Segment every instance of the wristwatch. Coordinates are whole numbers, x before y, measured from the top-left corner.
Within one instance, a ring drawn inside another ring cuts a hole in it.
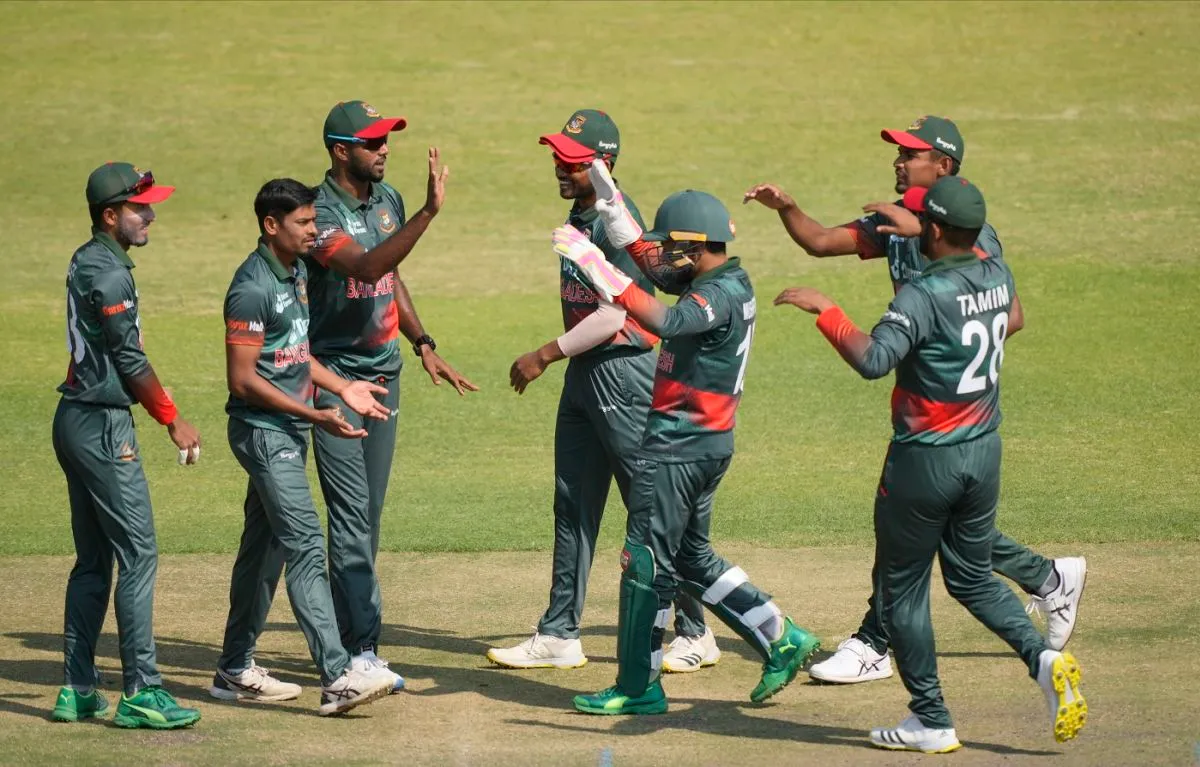
[[[422,335],[413,343],[412,347],[414,354],[418,357],[422,356],[421,347],[427,344],[431,350],[431,351],[436,350],[437,346],[433,338],[426,334]]]

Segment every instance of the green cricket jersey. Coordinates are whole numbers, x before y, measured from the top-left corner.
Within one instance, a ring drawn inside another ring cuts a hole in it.
[[[663,339],[657,362],[651,407],[641,446],[644,455],[660,462],[688,462],[724,458],[733,454],[735,415],[740,400],[756,318],[756,299],[748,276],[737,257],[695,279],[668,312],[660,328],[649,328]],[[644,294],[631,293],[631,300],[648,300]]]
[[[995,430],[1000,426],[999,377],[1015,285],[1011,272],[1002,259],[982,259],[974,252],[936,260],[898,292],[884,316],[871,332],[872,342],[859,371],[866,377],[880,377],[895,367],[896,381],[892,396],[893,442],[944,445],[962,443]]]
[[[891,220],[879,213],[872,213],[842,227],[850,231],[855,240],[859,257],[864,260],[886,257],[894,287],[897,292],[931,263],[920,252],[919,237],[904,238],[897,235],[880,233],[876,227],[889,224]],[[978,258],[1003,258],[1003,247],[994,228],[989,224],[984,224],[974,248]]]
[[[73,254],[67,271],[66,284],[67,345],[70,357],[66,380],[57,388],[65,400],[115,407],[130,407],[135,400],[124,381],[143,372],[150,365],[143,349],[137,290],[131,272],[135,266],[126,252],[107,234],[93,228],[93,237]]]
[[[607,260],[619,268],[647,293],[654,294],[654,286],[636,264],[626,250],[612,245],[605,234],[603,223],[594,207],[582,210],[576,205],[570,212],[567,223],[587,234],[590,240],[602,250]],[[568,260],[561,258],[560,291],[564,328],[568,331],[599,308],[599,299],[595,291]],[[581,358],[600,355],[618,349],[651,349],[658,339],[643,327],[631,316],[627,315],[623,327],[610,339],[577,356]],[[646,229],[640,212],[631,198],[624,196],[625,204],[639,225]]]
[[[262,240],[236,271],[225,298],[224,311],[227,344],[255,346],[260,350],[256,367],[257,373],[294,400],[312,407],[313,393],[310,365],[309,320],[309,300],[306,287],[307,273],[304,261],[299,258],[290,270],[283,266]],[[295,433],[309,429],[311,424],[299,417],[254,406],[230,394],[225,410],[230,416],[256,427]]]
[[[328,173],[317,191],[316,210],[319,235],[317,246],[306,260],[310,276],[311,330],[312,353],[321,361],[357,378],[397,377],[402,365],[399,343],[399,316],[394,294],[396,274],[390,272],[372,285],[341,274],[329,266],[329,257],[350,240],[368,250],[377,246],[404,225],[406,219],[403,200],[397,191],[384,182],[372,183],[368,201],[363,202],[344,191]]]

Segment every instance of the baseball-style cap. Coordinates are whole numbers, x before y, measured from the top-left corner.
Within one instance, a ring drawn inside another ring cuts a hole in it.
[[[904,131],[884,129],[880,132],[883,140],[906,148],[921,150],[936,149],[962,163],[965,152],[965,148],[962,136],[954,122],[944,117],[926,116],[917,119]]]
[[[615,123],[607,113],[591,109],[582,109],[576,111],[568,120],[560,132],[541,136],[538,143],[549,145],[556,156],[565,162],[588,162],[598,157],[616,157],[619,153],[620,138],[619,131]]]
[[[156,185],[153,173],[149,171],[143,171],[128,162],[108,162],[92,171],[88,178],[86,188],[86,197],[88,205],[112,204],[123,202],[154,204],[165,201],[176,189],[172,186]]]
[[[325,121],[323,132],[325,146],[331,146],[335,143],[342,142],[360,143],[385,136],[390,132],[403,130],[408,123],[404,117],[385,118],[371,105],[359,100],[340,102],[332,108]]]
[[[979,189],[965,179],[957,176],[947,176],[940,179],[930,188],[912,187],[906,190],[903,199],[903,206],[913,212],[924,213],[929,218],[949,225],[966,229],[981,229],[986,221],[986,205],[982,194]]]
[[[650,241],[664,241],[668,239],[677,241],[730,242],[734,240],[734,225],[726,207],[713,195],[698,190],[685,190],[669,196],[659,207],[655,217],[653,230],[644,233],[643,239]]]

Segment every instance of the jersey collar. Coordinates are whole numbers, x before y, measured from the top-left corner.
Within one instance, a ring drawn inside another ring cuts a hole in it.
[[[946,256],[937,260],[931,261],[929,265],[924,268],[922,274],[933,274],[942,271],[980,262],[979,255],[973,252],[969,252],[950,256]]]
[[[135,265],[126,252],[110,235],[97,228],[93,228],[93,238],[99,243],[106,247],[111,251],[121,264],[130,269],[134,268]]]
[[[366,208],[377,201],[376,191],[377,187],[374,183],[370,184],[367,202],[362,201],[346,192],[334,179],[331,171],[327,171],[325,177],[323,185],[327,187],[328,191],[336,196],[347,209],[354,211]]]
[[[264,240],[260,239],[255,252],[265,261],[270,269],[277,279],[283,282],[295,279],[295,270],[290,271],[283,265],[269,248]]]

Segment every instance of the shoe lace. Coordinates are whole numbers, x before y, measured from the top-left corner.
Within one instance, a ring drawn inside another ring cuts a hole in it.
[[[250,666],[243,672],[264,682],[270,675],[269,669],[258,665],[252,662]]]
[[[669,650],[673,651],[677,649],[682,650],[690,649],[693,642],[697,642],[698,640],[694,638],[682,635],[678,635],[669,645]]]
[[[531,653],[541,642],[543,635],[541,635],[537,627],[533,627],[534,633],[530,638],[521,643],[520,647],[525,651]]]

